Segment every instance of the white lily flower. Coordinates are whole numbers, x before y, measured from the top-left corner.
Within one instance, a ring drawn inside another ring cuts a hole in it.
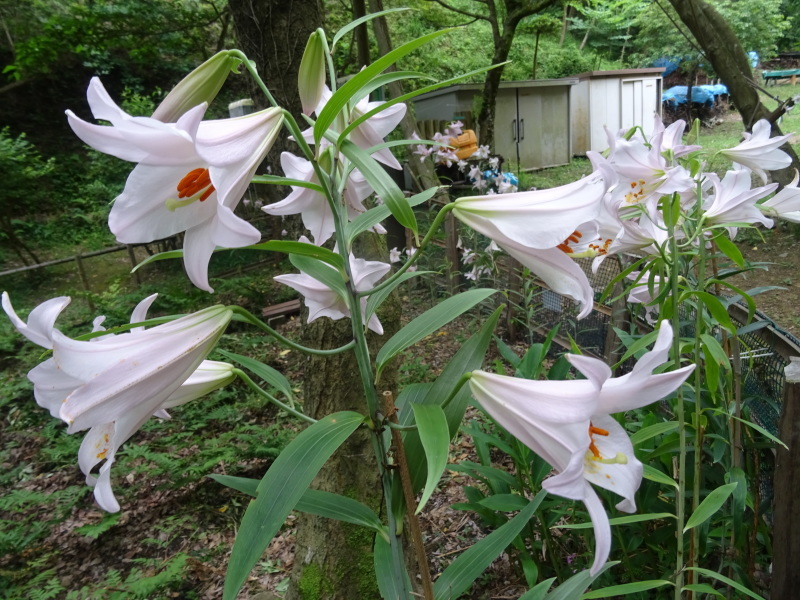
[[[611,544],[611,532],[608,517],[591,483],[624,497],[616,507],[623,512],[634,512],[636,508],[634,495],[641,482],[643,467],[634,454],[630,440],[620,425],[608,414],[640,407],[659,399],[677,389],[694,369],[694,365],[654,376],[651,371],[665,361],[673,332],[667,322],[663,322],[653,351],[643,355],[631,373],[620,378],[610,378],[610,368],[600,360],[582,356],[568,356],[569,361],[586,376],[587,380],[553,381],[534,381],[474,371],[470,379],[471,392],[487,413],[512,434],[553,466],[558,473],[543,482],[543,487],[556,495],[584,502],[594,527],[596,543],[595,558],[590,572],[596,573],[607,560]]]
[[[153,415],[161,413],[167,408],[187,402],[229,382],[233,376],[232,370],[222,368],[220,363],[209,364],[204,359],[213,348],[230,320],[232,312],[224,306],[215,306],[150,329],[139,327],[118,335],[111,334],[85,341],[72,340],[53,327],[55,318],[53,301],[44,304],[46,310],[32,311],[27,324],[21,323],[4,293],[3,306],[17,329],[27,337],[32,330],[42,335],[36,343],[53,348],[53,356],[30,371],[28,377],[33,384],[37,403],[68,424],[68,434],[90,428],[79,453],[79,463],[90,485],[95,485],[95,498],[103,509],[114,513],[120,509],[111,489],[110,470],[117,449]],[[155,294],[141,302],[133,312],[131,322],[143,321],[147,309],[154,299]],[[92,468],[104,460],[98,479],[91,474]],[[56,299],[62,308],[67,305],[62,299]]]
[[[791,134],[771,137],[771,125],[767,120],[761,119],[752,126],[752,133],[743,132],[744,141],[733,148],[719,151],[736,164],[745,166],[760,176],[763,182],[767,183],[767,175],[765,171],[771,171],[783,169],[791,165],[791,158],[779,148],[791,138]]]
[[[756,204],[758,200],[773,192],[778,187],[776,183],[757,188],[751,190],[751,172],[745,168],[741,170],[728,171],[722,180],[714,173],[707,173],[706,177],[713,183],[714,193],[704,212],[704,218],[707,222],[716,224],[733,223],[751,223],[760,222],[770,229],[773,225],[773,221],[765,216]]]
[[[308,324],[319,317],[328,317],[334,320],[351,317],[351,312],[345,299],[334,290],[308,274],[302,273],[274,276],[275,280],[288,286],[303,294],[309,311]],[[349,259],[355,290],[361,292],[369,290],[374,287],[379,280],[391,270],[390,264],[356,258],[351,253]],[[383,335],[383,328],[376,314],[371,314],[367,322],[367,327],[379,335]],[[367,297],[360,299],[362,315],[366,313]],[[308,241],[301,237],[301,241]]]
[[[190,279],[199,288],[213,292],[208,282],[208,264],[215,247],[241,247],[257,243],[261,236],[258,230],[233,212],[241,199],[257,168],[277,137],[283,118],[279,110],[273,108],[239,118],[201,122],[207,106],[202,103],[183,114],[176,123],[164,123],[154,118],[131,117],[115,104],[97,78],[92,78],[87,95],[94,118],[111,121],[112,127],[89,124],[67,110],[70,127],[85,143],[100,151],[138,164],[129,176],[122,194],[116,198],[109,217],[109,227],[120,243],[146,243],[184,232],[184,263]]]
[[[309,230],[316,245],[321,245],[328,240],[335,231],[335,216],[325,196],[317,191],[298,186],[292,186],[292,192],[282,201],[261,208],[270,215],[288,215],[300,213],[305,227]],[[349,219],[353,219],[366,210],[363,202],[374,192],[364,177],[356,168],[350,172],[344,191],[344,198]],[[311,162],[284,151],[281,155],[281,167],[287,177],[318,184],[319,182]],[[384,228],[378,227],[378,233],[385,233]]]
[[[757,205],[760,210],[771,217],[776,217],[796,223],[800,223],[800,188],[798,188],[798,182],[800,175],[795,170],[795,176],[790,184],[781,189],[776,195],[760,205]]]
[[[555,188],[496,195],[462,197],[455,200],[453,214],[471,228],[488,237],[543,280],[555,291],[573,298],[583,306],[578,318],[586,316],[591,310],[593,303],[593,292],[585,274],[567,255],[572,253],[571,245],[583,239],[594,240],[597,232],[595,221],[602,206],[603,199],[615,176],[596,155],[592,157],[599,170],[576,182]]]

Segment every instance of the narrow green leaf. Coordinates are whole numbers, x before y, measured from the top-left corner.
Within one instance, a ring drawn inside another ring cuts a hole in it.
[[[380,519],[374,511],[364,504],[351,498],[333,493],[318,490],[308,489],[295,506],[295,510],[357,525],[369,528],[386,536],[385,528]]]
[[[591,575],[590,570],[584,570],[571,577],[546,596],[546,600],[574,600],[579,597],[578,595],[583,593],[594,581],[598,577],[608,569],[618,564],[618,560],[604,564],[596,575]]]
[[[434,600],[448,600],[458,597],[471,587],[473,583],[519,534],[531,518],[546,495],[546,491],[542,490],[536,496],[519,514],[465,551],[449,565],[436,581],[434,585]]]
[[[757,600],[765,600],[763,597],[748,589],[741,584],[716,572],[707,569],[696,567],[687,567],[687,570],[695,571],[701,574],[719,581],[734,588],[748,596]]]
[[[482,477],[490,482],[506,486],[512,488],[517,485],[517,481],[515,477],[503,470],[488,465],[484,465],[469,461],[461,461],[463,462],[451,464],[449,467],[451,471],[467,473],[472,476],[480,479]]]
[[[703,594],[711,594],[720,598],[724,598],[726,596],[709,584],[703,583],[687,584],[682,589],[682,591],[686,591],[697,592]]]
[[[672,421],[658,423],[642,428],[630,436],[631,441],[634,446],[638,446],[642,443],[659,435],[670,433],[678,429],[679,423]]]
[[[184,253],[183,249],[176,250],[158,253],[147,257],[136,265],[131,271],[131,273],[138,271],[142,267],[153,262],[170,259],[182,258]]]
[[[447,465],[450,439],[447,421],[443,410],[439,405],[429,404],[412,404],[413,409],[420,439],[425,452],[427,468],[427,479],[423,493],[417,507],[416,514],[421,511],[434,491],[439,480]]]
[[[360,25],[373,19],[393,13],[410,10],[410,8],[394,8],[374,13],[369,14],[359,18],[349,23],[336,32],[331,43],[331,53],[337,42],[350,32]]]
[[[386,536],[385,528],[379,518],[374,511],[362,503],[350,498],[336,494],[319,490],[307,489],[294,508],[299,511],[370,528]],[[257,497],[257,491],[260,480],[256,479],[213,474],[208,477],[230,488],[244,493],[253,497]]]
[[[480,330],[469,338],[447,364],[435,382],[410,386],[406,387],[398,398],[397,404],[399,411],[398,419],[401,425],[410,425],[413,421],[412,403],[429,404],[440,404],[452,394],[454,388],[465,374],[481,367],[495,327],[504,307],[501,306],[486,320]],[[412,482],[412,488],[416,491],[422,489],[426,478],[426,462],[418,431],[413,430],[405,432],[403,439]],[[449,439],[453,439],[459,429],[471,395],[467,385],[463,385],[444,409],[448,421]],[[392,505],[396,508],[397,517],[402,519],[405,503],[401,486],[397,485],[393,487]]]
[[[529,590],[520,597],[519,600],[545,600],[547,592],[556,580],[556,576],[541,582]]]
[[[310,257],[329,264],[339,271],[343,271],[344,267],[344,260],[340,255],[331,251],[326,248],[302,242],[273,240],[248,247],[248,249],[265,250]]]
[[[377,75],[401,58],[419,47],[451,31],[453,29],[444,29],[426,35],[407,43],[379,58],[367,66],[341,86],[331,97],[320,112],[314,126],[313,133],[316,146],[330,128],[337,116],[359,90]]]
[[[400,224],[410,229],[416,234],[418,229],[415,215],[403,193],[381,164],[371,157],[369,153],[348,140],[344,140],[340,146],[341,152],[356,166],[390,211]]]
[[[492,289],[476,288],[449,298],[417,317],[398,332],[380,349],[376,358],[376,368],[379,373],[389,360],[407,348],[475,306],[496,292]]]
[[[666,580],[651,580],[647,581],[642,581],[612,586],[592,591],[581,596],[581,600],[586,600],[603,599],[641,592],[662,587],[666,585],[675,585],[671,582]]]
[[[290,261],[297,269],[322,283],[336,292],[343,298],[347,298],[347,291],[345,286],[345,282],[341,273],[327,264],[310,257],[297,254],[289,254]]]
[[[400,81],[416,79],[422,79],[435,80],[435,78],[424,73],[415,71],[392,71],[377,76],[370,82],[364,85],[350,100],[350,105],[353,106],[358,103],[361,99],[365,98],[375,90],[388,85],[396,81]]]
[[[713,239],[720,251],[724,253],[729,258],[739,267],[745,267],[745,260],[740,250],[727,236],[727,232],[723,231]]]
[[[673,478],[649,465],[643,465],[643,477],[649,480],[671,486],[677,489],[679,487],[677,482]]]
[[[642,351],[649,345],[654,342],[658,334],[657,330],[651,332],[635,340],[627,333],[615,327],[614,330],[617,334],[620,340],[627,346],[627,350],[618,363],[620,364],[638,352]]]
[[[409,576],[405,568],[402,575],[406,585],[405,592],[401,589],[400,583],[395,576],[392,566],[394,564],[391,553],[391,548],[389,542],[381,536],[377,535],[375,540],[374,551],[374,562],[375,570],[379,591],[383,600],[405,600],[408,598],[407,591],[412,589]]]
[[[252,372],[290,399],[294,399],[291,385],[284,375],[275,369],[255,359],[227,351],[218,348],[216,351],[220,354],[244,367]]]
[[[744,522],[743,518],[746,510],[747,488],[748,490],[747,477],[743,469],[739,467],[731,467],[725,474],[725,479],[726,483],[736,483],[737,485],[732,494],[732,498],[733,504],[732,508],[733,524],[734,531],[737,539],[741,539],[744,534]]]
[[[730,417],[739,421],[758,432],[767,438],[774,443],[783,447],[788,450],[788,446],[782,441],[774,435],[762,427],[751,421],[731,415],[727,415],[727,413],[722,413]]]
[[[252,178],[252,183],[290,186],[301,187],[313,190],[321,194],[324,193],[323,188],[318,184],[310,181],[300,180],[279,176],[269,175],[257,175]]]
[[[489,509],[502,512],[510,512],[522,510],[528,503],[527,499],[517,494],[493,494],[480,501],[479,503]]]
[[[621,525],[652,520],[672,518],[677,518],[672,513],[660,513],[636,514],[608,519],[611,525]],[[590,521],[586,523],[570,524],[557,524],[551,527],[554,529],[586,529],[594,527]]]
[[[728,357],[717,339],[708,334],[701,334],[700,337],[707,354],[706,359],[710,357],[714,359],[719,365],[724,367],[727,371],[731,369]]]
[[[244,515],[232,550],[225,581],[223,600],[234,600],[249,574],[273,538],[321,468],[334,452],[364,420],[363,416],[354,412],[339,412],[328,416],[316,422],[300,433],[281,453],[264,476],[257,488],[257,497],[249,503]]]
[[[383,204],[372,208],[365,212],[359,215],[348,224],[347,229],[347,236],[348,242],[352,242],[359,234],[370,229],[390,216],[391,212],[388,206]],[[426,190],[407,199],[406,201],[411,208],[425,202],[435,195],[442,188],[438,187],[434,187]]]
[[[686,296],[694,296],[704,304],[714,319],[718,322],[720,326],[732,333],[736,330],[731,321],[726,308],[719,298],[707,292],[699,291],[691,291],[686,293]]]
[[[689,518],[684,529],[684,533],[689,530],[703,523],[716,513],[720,509],[736,487],[738,483],[731,483],[719,487],[714,490],[699,504],[697,508]]]

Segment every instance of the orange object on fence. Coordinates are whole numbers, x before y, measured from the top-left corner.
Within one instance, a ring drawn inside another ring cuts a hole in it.
[[[455,152],[457,156],[460,160],[464,160],[470,157],[478,150],[477,137],[473,130],[465,130],[462,134],[456,137],[451,137],[449,143],[456,149]]]

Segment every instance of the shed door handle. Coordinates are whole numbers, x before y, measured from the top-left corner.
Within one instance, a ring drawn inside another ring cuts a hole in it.
[[[520,119],[520,140],[521,142],[524,138],[524,119]]]
[[[517,123],[516,119],[512,119],[512,140],[515,141],[517,140]]]

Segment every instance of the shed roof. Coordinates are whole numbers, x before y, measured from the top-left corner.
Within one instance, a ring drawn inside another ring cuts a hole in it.
[[[569,86],[578,84],[578,79],[574,77],[569,78],[529,80],[511,81],[501,81],[499,87],[503,89]],[[423,94],[414,98],[415,101],[432,98],[449,93],[461,91],[480,91],[484,88],[482,83],[475,83],[471,84],[458,84],[446,87]]]
[[[584,72],[574,76],[577,79],[582,80],[595,78],[632,76],[641,75],[661,75],[665,71],[665,67],[653,67],[649,68],[627,69],[600,71],[592,71]]]

